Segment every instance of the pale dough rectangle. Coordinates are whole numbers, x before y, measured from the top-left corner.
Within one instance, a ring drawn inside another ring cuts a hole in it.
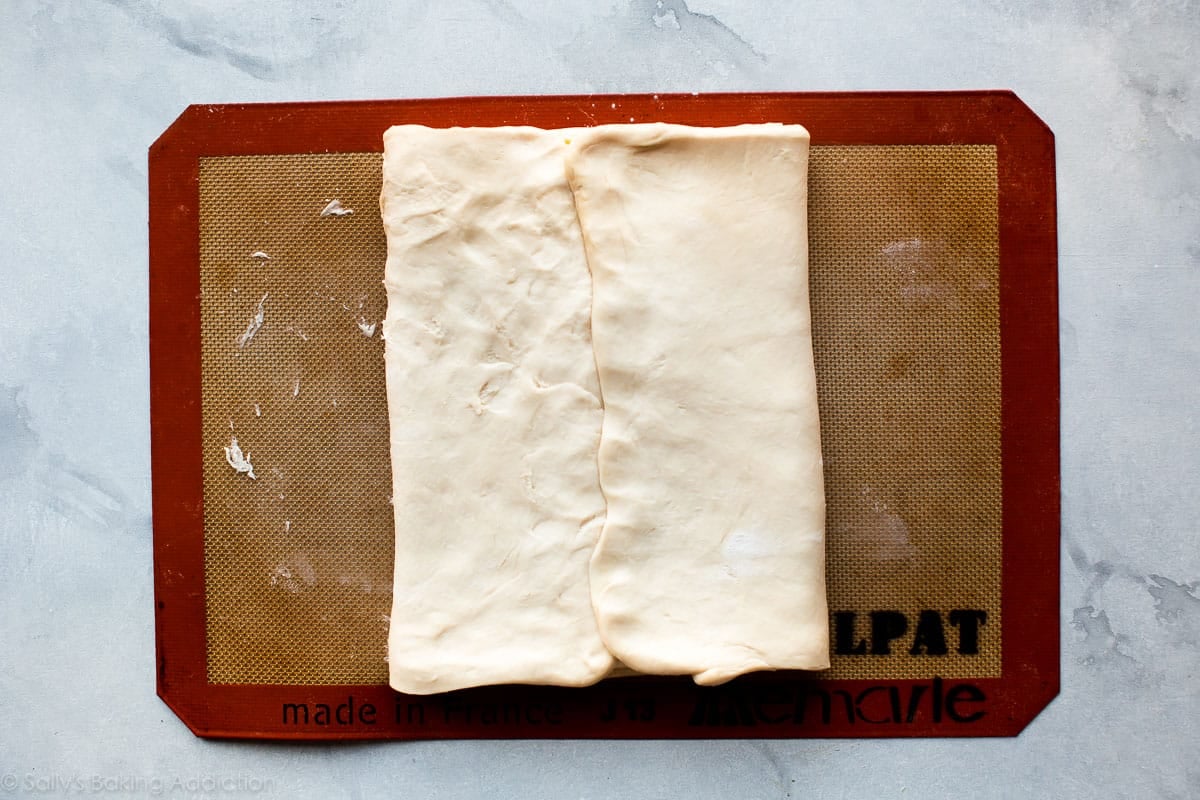
[[[822,668],[829,664],[823,540],[824,506],[807,285],[806,179],[808,135],[800,126],[742,126],[725,130],[634,124],[582,130],[392,128],[385,137],[383,216],[388,239],[386,359],[396,524],[396,560],[389,646],[391,685],[410,694],[508,682],[584,685],[603,677],[617,656],[641,673],[692,674],[699,683],[715,683],[757,669]]]
[[[713,684],[756,669],[828,667],[828,628],[824,581],[824,496],[807,274],[807,165],[809,136],[801,126],[761,125],[716,129],[651,124],[606,126],[576,133],[566,158],[593,281],[593,342],[605,407],[599,462],[608,515],[590,570],[592,597],[604,643],[619,660],[642,673],[692,674],[698,683]]]
[[[572,199],[563,171],[565,139],[562,133],[523,128],[435,130],[419,126],[397,126],[386,132],[381,207],[388,247],[385,279],[389,306],[383,323],[396,531],[394,590],[389,636],[390,684],[399,691],[422,694],[495,683],[589,684],[601,678],[613,663],[599,636],[589,594],[588,565],[605,511],[595,463],[602,413],[590,335],[590,281]]]

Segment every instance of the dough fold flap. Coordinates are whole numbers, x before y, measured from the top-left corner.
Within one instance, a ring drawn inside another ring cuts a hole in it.
[[[820,437],[808,294],[807,233],[808,132],[796,125],[752,125],[711,130],[655,124],[599,127],[576,135],[566,158],[593,282],[592,332],[605,410],[599,457],[600,480],[607,499],[607,520],[590,567],[592,598],[605,645],[622,662],[646,674],[690,674],[701,684],[716,684],[748,671],[785,668],[819,669],[828,667],[828,626],[824,579],[824,502]]]
[[[389,683],[400,692],[424,694],[486,684],[529,683],[580,686],[598,681],[613,665],[592,613],[587,571],[605,509],[595,464],[602,414],[589,328],[590,281],[571,195],[563,173],[564,137],[529,128],[436,130],[402,125],[386,133],[381,208],[389,248],[385,276],[389,307],[383,324],[396,536],[393,601],[389,632]]]

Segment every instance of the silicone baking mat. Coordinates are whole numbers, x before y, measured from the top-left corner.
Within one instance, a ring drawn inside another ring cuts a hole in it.
[[[151,330],[160,695],[201,735],[309,738],[577,736],[633,737],[963,735],[1016,733],[1057,688],[1057,364],[1052,137],[1024,106],[1005,92],[895,95],[618,96],[192,107],[151,151]],[[828,508],[827,560],[834,657],[828,672],[755,674],[714,689],[698,689],[686,678],[620,678],[583,690],[497,686],[427,698],[404,697],[387,689],[384,657],[391,587],[392,527],[382,339],[384,237],[378,213],[382,135],[388,124],[532,124],[551,127],[632,119],[713,125],[765,121],[801,122],[814,136],[810,168],[810,271]],[[231,468],[225,451],[236,443],[254,465],[255,478]],[[344,213],[321,213],[336,199]]]

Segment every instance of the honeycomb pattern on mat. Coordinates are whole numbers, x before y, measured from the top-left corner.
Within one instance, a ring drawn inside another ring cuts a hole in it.
[[[814,337],[827,494],[827,562],[830,610],[858,611],[864,635],[866,611],[905,611],[912,623],[920,610],[983,609],[988,613],[979,656],[958,656],[958,630],[947,625],[948,657],[910,657],[911,636],[897,640],[891,656],[835,656],[828,677],[875,679],[999,676],[1001,544],[999,270],[996,157],[993,146],[814,147],[810,167],[810,266]]]
[[[390,609],[392,538],[387,416],[381,338],[364,334],[386,311],[381,279],[386,247],[377,209],[381,157],[378,153],[203,158],[200,169],[205,549],[209,681],[217,683],[304,684],[386,684],[386,615]],[[810,230],[813,314],[827,481],[829,594],[832,610],[986,608],[982,655],[916,659],[904,655],[835,658],[829,676],[879,679],[998,676],[1000,544],[998,269],[994,148],[972,147],[814,147],[810,175]],[[256,480],[230,469],[223,449],[234,435],[254,466]],[[356,213],[322,218],[319,212],[335,197]],[[264,296],[262,326],[240,347]]]
[[[387,305],[381,282],[386,248],[378,212],[381,156],[375,153],[202,159],[201,166],[201,285],[208,680],[217,683],[349,684],[386,682],[385,642],[391,591],[392,525],[383,345],[378,326]],[[229,467],[223,449],[234,435],[254,466],[255,481]],[[344,216],[319,216],[332,198],[355,212]],[[240,346],[264,296],[261,328]]]

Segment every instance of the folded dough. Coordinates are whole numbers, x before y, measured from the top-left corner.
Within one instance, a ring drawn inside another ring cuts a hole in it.
[[[605,126],[575,133],[567,164],[593,282],[592,335],[605,408],[599,456],[600,481],[607,499],[607,519],[590,568],[592,599],[604,642],[618,659],[642,673],[692,674],[698,684],[716,684],[751,670],[828,667],[828,629],[824,582],[824,498],[807,277],[807,164],[809,136],[802,127],[773,125],[707,129],[651,124]]]
[[[563,174],[565,134],[525,128],[435,130],[401,125],[386,132],[381,206],[388,248],[385,278],[389,307],[383,324],[396,530],[394,590],[388,649],[391,687],[416,695],[496,683],[587,685],[603,677],[613,663],[599,636],[589,594],[588,565],[605,513],[595,462],[602,415],[589,331],[590,283],[572,199]]]
[[[621,661],[640,673],[693,674],[698,684],[718,683],[751,670],[829,666],[823,547],[824,505],[807,284],[806,184],[808,135],[800,126],[745,126],[709,130],[667,125],[617,125],[584,130],[391,128],[386,135],[381,210],[388,242],[386,364],[396,527],[396,560],[389,644],[390,682],[399,691],[420,694],[495,683],[587,685]]]

